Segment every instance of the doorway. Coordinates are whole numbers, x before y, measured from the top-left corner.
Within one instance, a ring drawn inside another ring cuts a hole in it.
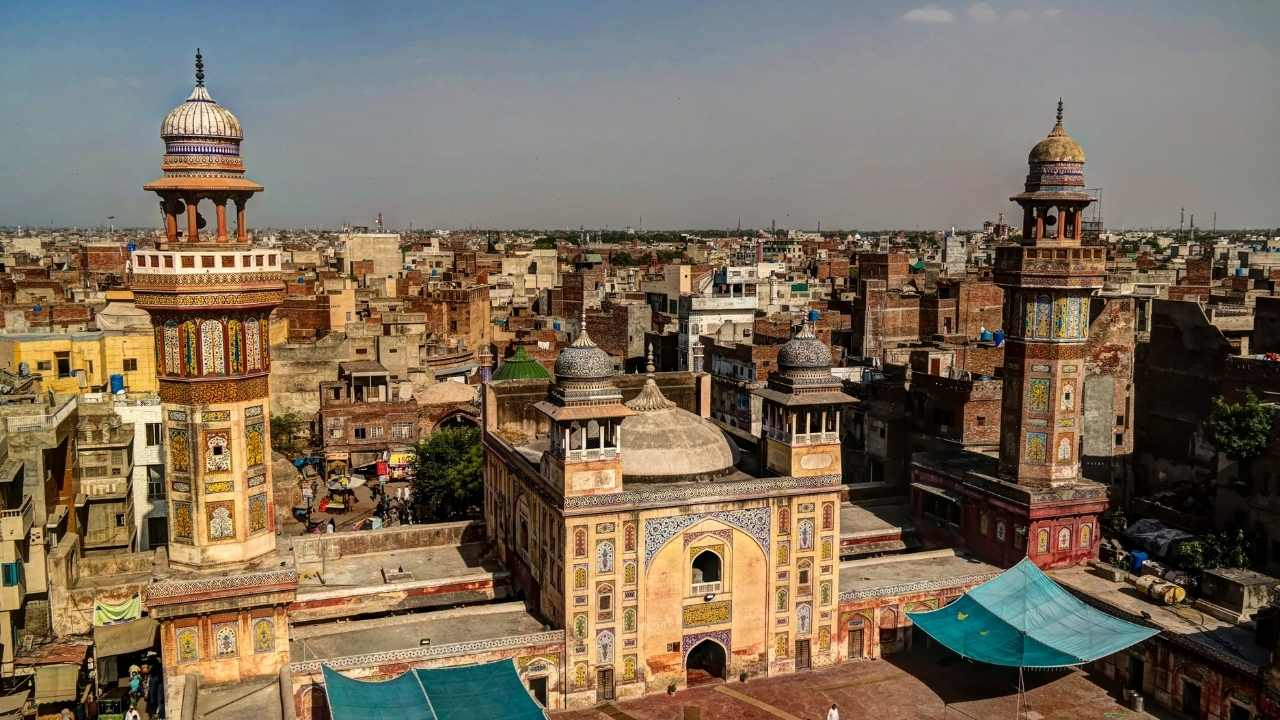
[[[598,700],[605,701],[611,701],[615,699],[614,680],[614,672],[612,668],[603,668],[598,671],[598,682],[597,686],[598,690]]]
[[[807,670],[811,668],[810,651],[810,640],[807,638],[803,639],[796,639],[795,644],[796,670]]]
[[[1145,671],[1145,662],[1141,657],[1129,656],[1129,669],[1126,688],[1132,690],[1139,692],[1143,691],[1143,682]]]
[[[710,639],[705,639],[691,649],[686,659],[686,682],[689,687],[725,678],[727,660],[724,648],[718,643]]]
[[[861,659],[865,657],[865,640],[864,629],[860,621],[856,624],[850,623],[848,630],[848,659]]]
[[[1193,719],[1198,720],[1201,716],[1201,687],[1199,683],[1183,678],[1182,683],[1181,712]]]
[[[529,678],[529,688],[537,703],[543,708],[547,708],[547,699],[548,681],[546,676]]]

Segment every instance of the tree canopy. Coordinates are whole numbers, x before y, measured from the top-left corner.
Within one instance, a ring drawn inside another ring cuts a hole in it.
[[[1273,413],[1271,408],[1263,403],[1250,390],[1246,390],[1241,402],[1230,402],[1221,396],[1214,398],[1211,412],[1207,422],[1210,440],[1218,450],[1237,462],[1246,463],[1263,452],[1272,439]]]
[[[426,521],[446,521],[470,518],[480,514],[483,501],[483,486],[482,471],[483,455],[479,430],[475,428],[448,428],[437,431],[414,446],[412,465],[414,473],[414,501],[418,516]]]

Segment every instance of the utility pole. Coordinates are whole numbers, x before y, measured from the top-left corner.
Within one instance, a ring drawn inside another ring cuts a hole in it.
[[[1180,208],[1179,234],[1180,236],[1182,233],[1184,228],[1185,212],[1185,208]]]

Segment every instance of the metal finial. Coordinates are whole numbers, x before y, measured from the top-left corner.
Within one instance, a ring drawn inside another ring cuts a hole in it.
[[[1057,114],[1056,119],[1057,125],[1061,126],[1063,122],[1063,100],[1060,96],[1057,107]]]
[[[198,47],[195,58],[195,71],[196,84],[199,88],[204,86],[204,69],[201,52]]]
[[[647,357],[646,370],[647,374],[652,375],[656,370],[654,361],[653,348],[652,342],[647,345]]]

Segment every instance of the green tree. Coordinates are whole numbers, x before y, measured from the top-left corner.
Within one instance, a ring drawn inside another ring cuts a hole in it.
[[[1213,406],[1207,423],[1211,441],[1218,450],[1237,462],[1246,462],[1261,454],[1270,442],[1272,437],[1273,413],[1271,408],[1263,404],[1251,390],[1246,390],[1242,401],[1233,403],[1220,396],[1213,399]]]
[[[309,425],[301,417],[294,413],[290,412],[277,415],[272,415],[270,419],[270,430],[272,449],[287,455],[296,454],[298,437],[306,433]]]
[[[471,518],[480,514],[483,500],[482,464],[483,456],[479,430],[475,428],[450,428],[437,431],[413,447],[414,501],[418,517],[428,521],[445,521]]]

